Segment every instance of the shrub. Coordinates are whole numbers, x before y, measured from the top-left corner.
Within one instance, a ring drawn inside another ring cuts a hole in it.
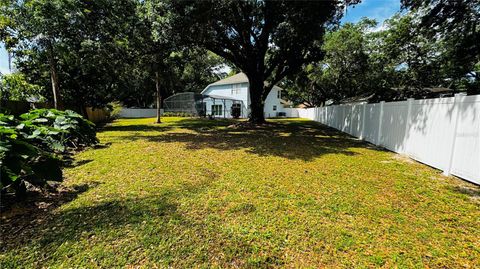
[[[37,186],[42,186],[48,181],[62,181],[62,155],[67,154],[69,150],[90,146],[98,142],[96,136],[94,124],[85,119],[80,115],[72,111],[60,111],[52,109],[37,109],[21,115],[19,120],[10,115],[0,114],[0,186],[3,191],[11,187],[15,190],[17,196],[22,196],[25,192],[25,181]]]
[[[118,118],[123,107],[121,103],[119,102],[112,102],[107,105],[107,108],[109,112],[109,118],[112,119],[116,119]]]
[[[12,187],[16,192],[19,197],[23,196],[25,191],[24,184],[25,180],[36,186],[42,186],[47,180],[54,181],[61,181],[62,177],[62,172],[60,168],[60,161],[56,155],[44,150],[31,141],[29,138],[20,132],[18,122],[10,115],[6,115],[0,114],[0,186],[3,190],[7,187]]]
[[[68,149],[75,149],[82,148],[96,144],[98,141],[96,137],[95,125],[91,122],[85,119],[79,114],[71,110],[61,111],[53,109],[37,109],[21,115],[19,116],[22,120],[19,128],[29,134],[29,138],[35,139],[42,144],[47,146],[55,152],[63,152]]]

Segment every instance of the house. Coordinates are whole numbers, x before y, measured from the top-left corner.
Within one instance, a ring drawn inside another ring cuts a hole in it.
[[[211,115],[215,117],[223,117],[228,118],[232,117],[232,109],[239,108],[240,110],[240,117],[247,118],[250,113],[250,106],[249,83],[247,76],[243,73],[237,73],[239,74],[220,80],[209,85],[201,92],[202,95],[210,98],[204,99],[205,110],[207,115]],[[266,118],[284,115],[284,105],[289,103],[281,99],[282,95],[282,90],[279,86],[274,86],[266,98],[264,108],[264,114]]]

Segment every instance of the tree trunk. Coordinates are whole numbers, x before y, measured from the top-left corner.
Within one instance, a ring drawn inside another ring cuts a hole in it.
[[[8,52],[7,50],[8,56],[8,68],[10,73],[12,73],[12,64],[11,66],[12,60],[12,55],[9,50]]]
[[[61,98],[59,84],[58,80],[57,65],[54,56],[53,46],[50,42],[48,46],[49,50],[48,55],[51,74],[51,81],[53,93],[53,97],[54,107],[56,109],[63,109],[63,106]]]
[[[157,114],[156,123],[161,123],[161,101],[160,84],[160,80],[158,71],[156,72],[155,73],[156,93],[157,105],[156,103],[157,109]]]
[[[250,104],[250,108],[251,112],[250,116],[249,121],[255,123],[265,123],[264,110],[264,101],[263,94],[264,86],[264,82],[261,78],[249,77]]]

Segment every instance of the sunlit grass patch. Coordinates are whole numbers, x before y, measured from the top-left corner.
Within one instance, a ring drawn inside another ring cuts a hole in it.
[[[49,220],[23,229],[14,242],[4,242],[1,257],[2,268],[25,267],[175,267],[179,268],[202,267],[401,267],[480,267],[480,217],[479,188],[456,179],[442,177],[439,172],[421,164],[404,161],[392,153],[379,149],[316,123],[304,120],[271,120],[267,126],[254,126],[227,120],[208,120],[184,118],[163,118],[163,124],[153,124],[154,119],[121,119],[104,128],[98,135],[104,146],[82,152],[76,156],[77,166],[65,170],[67,186],[89,186],[73,200],[49,212]]]

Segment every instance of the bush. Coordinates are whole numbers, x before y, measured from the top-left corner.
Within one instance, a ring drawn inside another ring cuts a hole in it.
[[[62,158],[68,151],[94,145],[97,141],[94,124],[72,111],[60,111],[52,109],[37,109],[21,115],[19,120],[11,115],[0,114],[0,186],[3,192],[9,188],[13,188],[18,196],[25,194],[25,182],[41,187],[48,181],[62,181]]]
[[[49,147],[52,151],[59,152],[64,152],[68,149],[75,149],[82,148],[96,144],[98,141],[96,137],[95,125],[91,122],[85,119],[79,114],[71,110],[61,111],[53,109],[37,109],[19,116],[22,120],[18,128],[26,133],[30,134],[29,138],[35,140],[41,144]]]
[[[109,118],[112,119],[116,119],[118,118],[123,107],[121,103],[119,102],[112,102],[107,105],[107,108],[109,112]]]

